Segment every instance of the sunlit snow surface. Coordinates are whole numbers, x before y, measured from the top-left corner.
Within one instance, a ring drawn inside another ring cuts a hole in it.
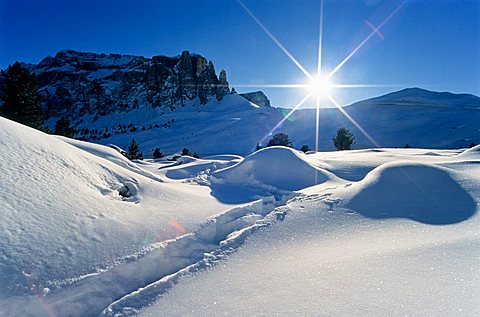
[[[215,316],[287,315],[364,316],[480,316],[480,220],[478,214],[480,195],[480,147],[464,150],[380,149],[307,154],[281,147],[262,150],[244,158],[233,155],[221,155],[197,159],[182,156],[177,162],[154,160],[132,163],[110,148],[47,135],[0,118],[0,217],[0,315],[13,316],[179,316],[192,315]]]
[[[225,316],[277,315],[284,316],[475,316],[480,315],[480,249],[478,208],[480,193],[480,158],[477,147],[458,155],[458,151],[399,150],[380,150],[317,154],[308,160],[322,159],[318,163],[337,175],[352,179],[365,179],[355,183],[349,183],[336,187],[321,185],[306,189],[304,194],[288,202],[286,219],[251,237],[235,254],[212,269],[188,276],[144,312],[141,316]],[[383,163],[394,160],[403,160],[396,163]],[[380,165],[364,177],[369,170]]]

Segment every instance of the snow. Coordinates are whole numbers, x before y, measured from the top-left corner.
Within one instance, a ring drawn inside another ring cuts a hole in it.
[[[293,191],[308,187],[337,178],[333,174],[312,165],[306,161],[306,154],[286,147],[277,146],[260,150],[250,155],[234,166],[217,171],[213,174],[212,181],[217,184],[225,184],[250,187],[273,188],[284,190]]]
[[[22,298],[35,294],[40,295],[46,287],[53,293],[77,281],[127,262],[129,258],[139,257],[156,243],[174,238],[197,228],[210,217],[233,206],[218,201],[211,196],[207,187],[179,183],[173,186],[161,181],[164,176],[159,174],[155,176],[127,161],[113,149],[103,146],[65,139],[47,135],[0,117],[0,189],[1,212],[0,237],[0,284],[5,286],[0,289],[0,308],[6,299],[12,305],[12,296]]]
[[[477,159],[480,155],[480,145],[478,145],[464,151],[458,155],[460,158],[464,159],[468,159],[470,158],[474,160]]]
[[[175,153],[186,147],[202,156],[230,153],[245,156],[254,152],[257,142],[264,146],[275,133],[282,132],[288,134],[295,148],[299,149],[304,144],[314,149],[316,109],[299,109],[286,118],[291,109],[256,106],[239,95],[227,95],[220,104],[214,99],[205,105],[199,105],[198,100],[187,101],[183,107],[178,107],[173,111],[141,106],[136,110],[126,113],[116,113],[101,117],[95,122],[84,116],[84,124],[91,128],[102,130],[106,127],[110,129],[118,124],[135,124],[137,131],[124,134],[114,134],[108,138],[95,141],[104,144],[112,143],[125,148],[135,136],[144,154],[149,157],[155,147],[159,147],[165,154]],[[452,149],[466,147],[473,143],[480,144],[480,131],[477,124],[480,120],[480,98],[471,95],[439,93],[418,89],[408,89],[399,92],[359,102],[343,108],[381,147],[397,147],[402,148],[407,144],[413,147]],[[320,151],[329,151],[334,149],[331,139],[339,128],[344,127],[352,131],[356,138],[355,149],[377,147],[369,139],[336,108],[322,108],[320,112]],[[149,129],[149,125],[156,125],[160,128]],[[162,127],[171,120],[167,128]]]
[[[429,226],[401,220],[384,223],[367,221],[357,215],[341,211],[327,212],[318,199],[309,198],[289,204],[289,213],[283,222],[254,236],[236,253],[210,270],[191,275],[183,280],[153,305],[145,310],[141,316],[263,316],[315,316],[319,314],[329,316],[475,316],[480,313],[478,302],[480,295],[479,286],[478,247],[478,224],[463,225],[444,228]]]
[[[198,159],[184,155],[176,161],[161,159],[130,162],[114,148],[45,134],[0,117],[0,242],[0,316],[91,316],[288,315],[355,315],[472,316],[480,314],[480,258],[479,219],[480,199],[480,146],[467,150],[401,149],[384,148],[307,154],[285,147],[266,148],[244,157],[214,151],[223,141],[220,129],[208,145],[216,155]],[[224,102],[217,111],[236,124],[242,111],[253,107],[246,101],[237,116]],[[186,108],[179,124],[186,128],[193,117]],[[205,127],[211,134],[216,128],[205,123]]]
[[[355,171],[355,163],[349,159],[360,153],[364,162],[369,156],[371,164],[380,161],[377,156],[392,154],[392,162],[380,163],[360,181],[332,187],[323,184],[305,189],[302,195],[288,201],[286,205],[278,208],[287,213],[284,220],[256,233],[236,252],[210,269],[187,275],[174,287],[157,299],[156,303],[142,311],[141,316],[234,316],[265,315],[289,316],[293,315],[312,316],[319,314],[329,316],[475,316],[480,314],[480,279],[479,252],[480,240],[478,234],[480,220],[478,213],[480,198],[480,155],[459,161],[459,154],[446,151],[427,151],[415,149],[395,150],[382,149],[381,151],[359,151],[335,153],[335,160],[345,159],[340,165],[350,164]],[[400,152],[412,159],[395,161]],[[421,158],[421,162],[411,160],[416,157]],[[361,165],[357,172],[366,171]]]
[[[108,69],[99,69],[99,70],[89,73],[88,78],[91,79],[97,79],[106,77],[112,75],[115,71],[116,70]]]
[[[422,223],[435,224],[449,224],[463,221],[469,218],[476,210],[476,205],[473,199],[449,174],[447,169],[428,164],[412,162],[395,162],[384,164],[370,172],[362,181],[355,184],[335,195],[349,201],[346,207],[360,213],[366,217],[377,219],[397,217],[408,218]]]

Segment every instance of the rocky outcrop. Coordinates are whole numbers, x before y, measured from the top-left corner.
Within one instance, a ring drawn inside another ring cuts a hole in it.
[[[253,103],[261,107],[271,107],[270,102],[266,95],[261,91],[254,91],[256,92],[244,93],[239,95],[241,96]]]
[[[229,84],[227,80],[226,74],[225,70],[222,69],[219,75],[219,79],[217,88],[216,97],[218,101],[221,101],[226,95],[230,93]]]
[[[218,83],[218,79],[216,75],[214,66],[212,62],[210,61],[203,71],[200,74],[197,87],[198,95],[201,104],[207,103],[210,97],[215,95],[217,90]]]
[[[85,115],[101,116],[116,112],[127,112],[142,106],[159,107],[167,111],[183,105],[186,101],[198,99],[198,104],[202,105],[215,98],[220,101],[230,91],[225,71],[220,72],[220,80],[216,75],[213,63],[202,56],[185,51],[178,57],[156,56],[149,58],[129,55],[88,53],[66,50],[44,59],[37,65],[23,64],[37,75],[37,81],[44,103],[46,118],[64,116],[73,120]]]

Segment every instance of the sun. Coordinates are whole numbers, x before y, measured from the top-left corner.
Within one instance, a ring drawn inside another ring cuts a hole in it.
[[[326,76],[321,75],[317,75],[311,79],[307,86],[307,89],[312,96],[320,97],[323,98],[327,97],[331,94],[334,87],[334,85],[332,81]]]

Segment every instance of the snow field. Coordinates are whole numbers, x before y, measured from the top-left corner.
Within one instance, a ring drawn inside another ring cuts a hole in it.
[[[480,183],[479,147],[467,150],[378,149],[307,154],[283,147],[266,148],[243,158],[233,155],[222,155],[198,159],[183,157],[176,162],[157,160],[130,162],[112,148],[47,135],[0,118],[0,199],[2,203],[0,232],[0,283],[8,286],[0,290],[0,313],[5,315],[44,316],[109,316],[260,315],[385,315],[477,315],[479,292],[478,240]]]
[[[430,163],[406,161],[383,163],[366,174],[365,178],[355,183],[347,183],[332,187],[323,184],[302,190],[305,194],[292,199],[280,208],[285,214],[284,220],[252,236],[233,254],[210,270],[190,274],[182,279],[153,305],[144,309],[139,316],[273,316],[319,316],[475,316],[480,314],[480,291],[479,240],[480,179],[479,156],[464,161],[458,160],[461,155],[437,151],[439,155],[428,154]],[[371,152],[371,160],[377,160],[376,153]],[[457,169],[442,167],[438,165],[453,166]],[[419,150],[411,150],[417,155],[421,154]],[[362,165],[359,170],[366,171]]]

